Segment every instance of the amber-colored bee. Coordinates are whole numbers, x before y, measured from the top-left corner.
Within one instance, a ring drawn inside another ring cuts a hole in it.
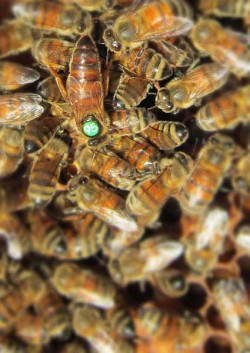
[[[209,15],[214,15],[220,17],[240,17],[238,18],[245,17],[250,17],[250,1],[248,0],[236,0],[238,1],[230,0],[225,1],[223,0],[213,0],[209,1],[203,0],[199,0],[199,4],[198,7],[200,11],[204,14]]]
[[[96,273],[88,269],[84,269],[77,265],[72,263],[63,263],[58,266],[55,271],[51,278],[51,282],[58,292],[67,297],[71,299],[77,303],[84,303],[96,306],[102,308],[111,308],[115,305],[116,288],[110,279],[102,275]]]
[[[125,200],[120,196],[107,188],[104,184],[99,181],[95,179],[85,178],[79,186],[77,187],[76,192],[77,200],[79,207],[86,211],[92,212],[101,219],[108,224],[123,230],[134,232],[138,230],[138,227],[134,219],[126,210]]]
[[[96,308],[92,308],[87,306],[82,307],[78,306],[80,307],[76,307],[73,313],[73,327],[76,334],[81,337],[87,340],[90,345],[95,351],[99,353],[103,352],[116,353],[133,353],[134,350],[131,344],[126,340],[120,337],[114,332],[111,331],[107,321],[103,318],[101,314]]]
[[[223,26],[218,22],[214,20],[205,18],[206,19],[200,19],[195,25],[191,33],[191,38],[194,45],[198,50],[208,55],[214,60],[239,77],[249,76],[250,72],[250,51],[248,45],[248,41],[245,35],[240,32],[234,31]]]
[[[135,323],[136,333],[143,341],[145,340],[146,347],[146,352],[156,352],[155,347],[157,347],[157,352],[159,353],[163,353],[167,351],[177,352],[179,350],[188,351],[192,348],[197,348],[201,345],[206,336],[206,326],[202,319],[196,314],[187,312],[181,315],[172,314],[162,310],[153,304],[149,303],[148,304],[141,306],[135,314]],[[139,343],[138,352],[143,352]],[[147,346],[151,348],[147,351]]]
[[[161,160],[160,165],[161,173],[157,175],[148,178],[136,184],[129,194],[126,201],[126,208],[131,214],[139,216],[150,214],[154,215],[158,218],[159,213],[168,198],[173,194],[179,192],[185,183],[192,164],[191,158],[187,155],[181,152],[177,152],[172,159],[165,158]]]
[[[31,238],[34,250],[39,253],[49,256],[54,256],[63,259],[80,259],[89,257],[97,253],[101,248],[103,240],[110,232],[106,224],[97,218],[92,214],[88,214],[84,216],[79,220],[73,222],[73,229],[65,227],[63,228],[51,218],[47,216],[43,216],[38,213],[36,214],[32,214],[30,219],[31,225]]]
[[[198,110],[196,116],[197,125],[203,130],[208,131],[214,131],[222,129],[231,129],[240,123],[248,123],[250,120],[250,104],[249,100],[250,90],[250,85],[246,85],[248,86],[241,87],[233,91],[226,93],[219,97],[214,99]]]
[[[230,167],[232,162],[232,153],[235,146],[233,141],[230,137],[218,134],[217,134],[210,137],[208,141],[200,151],[193,169],[187,180],[187,181],[182,190],[180,196],[180,204],[187,213],[197,214],[204,210],[212,201],[225,176],[226,173]]]
[[[47,116],[42,117],[34,120],[28,123],[29,124],[25,127],[24,134],[24,147],[26,153],[33,153],[38,151],[45,147],[52,139],[60,128],[60,124],[63,123],[64,119],[55,117]]]
[[[182,144],[186,141],[189,135],[188,131],[184,124],[178,122],[164,121],[159,121],[152,123],[143,131],[140,133],[143,137],[148,139],[151,143],[157,147],[162,150],[169,150],[173,149]]]
[[[22,52],[28,50],[31,46],[33,41],[31,32],[29,28],[24,24],[19,21],[15,20],[11,20],[3,23],[0,27],[0,58],[2,58]]]
[[[249,348],[249,340],[250,318],[250,307],[248,295],[243,280],[240,278],[236,278],[225,278],[216,280],[213,287],[213,293],[215,297],[215,305],[219,312],[222,319],[225,324],[227,333],[231,340],[233,344],[238,350],[243,352],[245,349]]]
[[[60,35],[71,36],[77,35],[83,33],[83,32],[92,28],[92,22],[90,14],[86,11],[83,10],[72,4],[63,4],[59,2],[43,1],[44,0],[32,1],[34,0],[24,2],[16,0],[11,8],[16,17],[27,25],[35,28],[49,32],[54,32]]]
[[[0,62],[0,90],[5,91],[11,91],[19,89],[28,84],[32,83],[36,81],[40,78],[40,76],[39,72],[29,67],[7,61],[4,61]]]
[[[148,125],[156,121],[155,115],[151,112],[144,108],[133,108],[135,109],[111,111],[109,115],[113,130],[112,133],[113,137],[120,136],[133,135],[142,131],[146,129]]]
[[[163,269],[176,259],[182,255],[184,249],[182,244],[175,241],[171,241],[164,236],[155,236],[142,241],[126,249],[116,258],[111,260],[108,266],[109,271],[114,281],[124,286],[129,283],[144,280],[154,273]]]
[[[37,86],[37,93],[43,97],[43,99],[50,103],[57,102],[63,102],[64,100],[58,87],[54,77],[53,76],[49,76],[49,77],[39,82]]]
[[[107,310],[105,314],[106,320],[108,320],[110,326],[112,330],[118,334],[120,336],[126,338],[130,338],[134,337],[135,333],[135,330],[132,317],[128,310],[125,306],[121,304],[117,304],[114,308]]]
[[[164,80],[171,76],[173,72],[166,58],[161,54],[157,52],[153,49],[147,47],[144,43],[140,47],[132,49],[127,53],[120,52],[115,54],[113,59],[118,61],[125,71],[133,75],[139,76],[146,79],[151,82],[160,81]]]
[[[44,111],[44,107],[40,103],[42,102],[42,98],[40,95],[33,93],[14,93],[12,94],[8,94],[0,96],[0,124],[4,124],[20,126],[25,124],[29,121],[34,119],[40,116]]]
[[[35,303],[41,299],[45,292],[45,285],[41,279],[35,274],[32,273],[25,278],[7,294],[1,298],[0,305],[0,329],[4,331],[8,330],[15,322],[22,313],[31,305]]]
[[[62,165],[66,158],[67,157],[68,147],[64,142],[58,139],[54,138],[40,153],[36,161],[33,163],[30,176],[30,183],[28,191],[29,196],[33,200],[35,204],[40,205],[47,203],[52,197],[55,191],[56,184],[59,178],[60,173]]]
[[[137,171],[143,174],[143,175],[152,173],[154,174],[158,173],[160,168],[159,163],[161,155],[158,149],[152,146],[145,140],[141,137],[134,138],[127,136],[123,136],[113,140],[112,144],[108,145],[108,148],[115,152],[128,162],[135,167]]]
[[[66,70],[69,64],[70,58],[71,58],[74,46],[71,42],[54,38],[43,38],[34,42],[32,48],[32,54],[35,59],[42,67],[51,68],[55,69],[57,71]]]
[[[114,108],[118,110],[123,109],[129,109],[138,106],[141,102],[146,96],[151,86],[146,80],[140,77],[131,77],[125,74],[124,73],[121,77],[113,98],[113,102]]]
[[[0,233],[2,237],[6,240],[7,250],[9,257],[16,260],[20,260],[26,253],[30,251],[31,246],[30,241],[30,237],[28,229],[27,229],[15,215],[5,213],[1,213],[0,220]]]
[[[104,31],[103,38],[108,48],[112,51],[118,52],[122,50],[130,49],[139,46],[144,41],[151,39],[160,39],[166,37],[182,35],[188,32],[192,27],[193,23],[191,10],[187,4],[181,1],[169,0],[165,1],[152,1],[144,3],[143,2],[135,9],[131,8],[125,9],[123,13],[115,19],[111,30],[111,26]]]
[[[106,149],[95,151],[94,152],[88,148],[84,148],[80,153],[79,158],[80,170],[93,173],[102,179],[109,184],[117,188],[124,190],[131,190],[135,183],[138,176],[135,167],[119,157],[114,153]]]
[[[23,133],[19,130],[10,128],[3,126],[0,132],[0,179],[9,176],[15,172],[19,166],[23,159]]]
[[[241,195],[245,195],[245,196],[249,195],[250,189],[250,151],[248,150],[237,162],[233,169],[232,174],[232,183],[234,188],[237,193],[238,191]]]
[[[216,265],[218,261],[218,257],[225,251],[225,241],[229,231],[229,221],[230,221],[228,212],[224,209],[220,207],[212,207],[206,211],[204,215],[200,217],[197,226],[196,230],[192,233],[192,237],[187,241],[186,246],[186,250],[185,254],[186,260],[190,267],[194,270],[205,274],[212,270]]]
[[[156,98],[156,106],[167,113],[173,112],[177,112],[181,109],[185,109],[195,104],[200,104],[200,99],[209,94],[222,87],[228,79],[229,73],[223,66],[215,63],[201,65],[187,72],[183,77],[175,78],[169,82],[162,88],[158,90]]]

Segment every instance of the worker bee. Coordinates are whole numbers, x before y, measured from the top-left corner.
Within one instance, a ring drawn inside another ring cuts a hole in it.
[[[192,237],[187,241],[186,246],[186,250],[185,254],[186,260],[189,265],[192,269],[201,273],[207,273],[214,268],[218,261],[218,257],[224,252],[225,248],[225,243],[226,237],[229,231],[229,221],[230,221],[228,212],[224,209],[220,207],[212,207],[206,211],[204,215],[200,217],[198,223],[197,227],[193,233],[192,231]]]
[[[106,146],[111,150],[116,153],[135,167],[138,172],[144,174],[142,175],[149,174],[155,174],[159,172],[159,162],[161,158],[161,155],[158,149],[151,145],[144,139],[138,136],[133,138],[128,136],[123,136],[113,140],[111,145]]]
[[[241,194],[246,196],[249,194],[250,190],[250,151],[246,151],[246,153],[242,156],[240,158],[237,162],[235,166],[233,167],[232,176],[232,183],[235,191]]]
[[[129,109],[138,106],[141,102],[146,96],[151,86],[146,80],[140,77],[131,77],[125,74],[124,73],[121,77],[113,98],[113,105],[116,110]]]
[[[103,318],[100,312],[95,308],[90,307],[86,306],[79,306],[74,309],[73,314],[73,327],[76,334],[81,337],[87,340],[91,347],[98,353],[104,352],[117,353],[133,353],[134,350],[131,344],[126,340],[120,337],[114,332],[111,331],[107,321]]]
[[[135,109],[111,111],[109,115],[112,126],[112,136],[115,137],[130,135],[133,135],[142,131],[146,129],[148,125],[156,121],[156,116],[145,108],[133,108]]]
[[[119,15],[109,27],[104,31],[103,38],[109,50],[116,52],[123,51],[137,47],[143,42],[150,39],[160,39],[166,37],[177,36],[187,33],[192,27],[193,23],[191,10],[187,4],[179,1],[177,4],[175,0],[168,0],[166,1],[153,1],[144,3],[140,3],[137,9],[129,8]]]
[[[132,338],[135,334],[135,330],[133,320],[131,315],[127,308],[123,305],[119,304],[112,309],[106,310],[105,315],[107,321],[108,321],[112,331],[116,332],[120,337],[128,338]]]
[[[54,32],[60,35],[69,36],[79,35],[80,34],[87,30],[91,30],[92,26],[92,21],[91,16],[88,12],[83,10],[72,4],[64,4],[57,2],[44,1],[40,0],[36,1],[21,1],[15,0],[12,9],[13,14],[21,21],[25,23],[25,24],[34,28],[49,32]]]
[[[249,41],[244,34],[225,28],[218,22],[214,20],[205,18],[206,19],[200,19],[195,25],[191,33],[191,38],[194,45],[198,50],[210,56],[211,58],[239,77],[249,76],[250,72],[250,51],[248,47]]]
[[[37,93],[42,96],[44,100],[50,103],[57,102],[63,102],[64,100],[58,87],[54,77],[52,76],[50,76],[45,79],[39,82],[37,86]]]
[[[52,139],[60,128],[60,124],[65,120],[62,118],[47,116],[43,116],[39,118],[31,121],[30,121],[25,128],[24,133],[24,147],[26,153],[33,153],[38,151],[44,148]]]
[[[244,349],[249,348],[249,336],[250,314],[250,308],[248,295],[243,280],[240,278],[236,278],[222,278],[216,280],[213,286],[213,293],[215,297],[215,305],[219,312],[222,319],[225,324],[227,333],[235,347],[241,351],[244,351]],[[230,312],[230,315],[227,314]]]
[[[39,65],[48,69],[52,68],[57,71],[67,70],[70,59],[71,58],[74,46],[71,42],[65,40],[61,40],[54,38],[43,38],[33,42],[32,48],[32,54],[35,59],[39,64]],[[48,78],[45,82],[47,83]]]
[[[199,104],[201,98],[217,90],[223,86],[227,80],[229,75],[228,71],[222,66],[216,63],[210,63],[208,64],[203,64],[187,72],[183,77],[175,78],[169,82],[162,88],[158,90],[155,103],[157,107],[167,113],[173,112],[177,113],[181,109],[185,109],[195,104]],[[196,85],[192,84],[197,81]]]
[[[32,68],[28,67],[15,63],[14,63],[7,61],[1,61],[0,64],[0,90],[5,91],[11,91],[19,89],[28,84],[30,84],[36,81],[40,78],[40,76],[39,72]]]
[[[0,179],[4,178],[11,175],[16,171],[23,159],[23,132],[19,130],[10,128],[3,126],[0,132]]]
[[[135,167],[119,157],[114,153],[108,150],[109,149],[94,151],[94,152],[88,148],[83,148],[81,151],[78,159],[79,161],[81,171],[85,171],[93,173],[102,179],[109,184],[117,188],[124,190],[131,190],[135,183],[138,176]]]
[[[68,150],[68,146],[61,140],[55,138],[50,141],[45,148],[43,148],[38,157],[33,164],[32,167],[29,180],[30,182],[28,190],[28,194],[35,204],[42,205],[50,201],[55,191],[56,184],[59,178],[60,172],[62,167],[62,163],[66,160]]]
[[[40,116],[44,111],[44,107],[40,103],[42,102],[42,98],[40,95],[33,93],[11,93],[13,94],[8,94],[0,96],[0,124],[5,124],[18,126],[26,124],[27,122],[36,118]]]
[[[182,144],[186,141],[189,135],[188,131],[184,124],[178,122],[164,121],[158,121],[153,123],[152,123],[143,131],[141,133],[142,136],[150,141],[155,146],[162,150],[169,150],[173,149]]]
[[[206,15],[214,15],[218,17],[233,17],[237,18],[237,17],[241,18],[246,17],[250,17],[250,4],[249,0],[237,0],[236,2],[232,0],[222,1],[224,0],[215,0],[209,1],[203,0],[199,0],[199,3],[198,7],[201,12]]]
[[[206,325],[200,316],[194,313],[187,312],[181,315],[171,314],[159,308],[153,304],[149,303],[140,307],[135,314],[135,326],[137,335],[148,344],[151,348],[150,352],[154,352],[153,347],[157,347],[157,352],[162,353],[168,351],[184,350],[197,347],[201,345],[206,335]],[[139,353],[143,351],[139,349]]]
[[[180,193],[180,204],[187,213],[197,214],[204,210],[212,201],[224,178],[226,173],[230,167],[232,162],[232,153],[235,146],[233,140],[229,137],[224,135],[216,134],[211,136],[208,141],[200,151],[193,169]]]
[[[115,53],[113,59],[114,60],[118,61],[125,71],[132,75],[139,76],[151,82],[160,81],[166,79],[171,76],[173,72],[166,58],[161,54],[157,52],[152,48],[148,48],[146,44],[142,44],[140,47],[132,48],[128,53],[121,52]]]
[[[17,20],[10,20],[12,21],[7,21],[3,23],[0,27],[0,58],[2,58],[22,52],[28,50],[31,46],[33,41],[31,32],[29,28],[24,24]]]
[[[117,293],[115,285],[110,281],[110,279],[94,272],[88,269],[84,269],[77,265],[72,263],[63,263],[57,266],[50,280],[52,284],[59,293],[71,299],[77,303],[84,303],[96,306],[102,308],[111,308],[114,306],[116,293]]]
[[[92,212],[99,218],[105,222],[109,225],[116,227],[122,230],[134,232],[138,230],[138,227],[134,218],[126,211],[126,207],[125,200],[120,196],[106,187],[103,183],[96,179],[91,178],[84,178],[79,186],[75,189],[77,200],[79,207],[88,212]]]
[[[209,131],[214,131],[222,129],[231,129],[240,123],[248,123],[250,120],[250,106],[248,97],[250,93],[250,85],[247,85],[230,92],[228,92],[209,102],[204,106],[200,108],[196,115],[196,120],[197,124],[202,130]]]
[[[110,260],[108,267],[110,274],[114,281],[123,286],[127,285],[128,283],[145,280],[151,275],[169,265],[175,260],[182,255],[184,249],[182,244],[178,242],[169,240],[164,236],[155,236],[142,241],[126,249],[116,258]]]
[[[30,240],[30,235],[28,230],[15,215],[3,213],[1,213],[0,220],[0,232],[1,236],[5,239],[7,246],[7,252],[10,258],[17,260],[20,260],[23,256],[29,252],[31,247]]]
[[[164,205],[167,199],[175,193],[179,192],[183,186],[191,169],[192,161],[190,157],[182,152],[176,152],[171,159],[167,158],[163,158],[160,163],[160,169],[161,171],[159,175],[151,176],[135,185],[135,186],[130,192],[126,201],[126,207],[129,213],[138,216],[150,214],[154,215],[155,213],[157,218],[161,209]]]

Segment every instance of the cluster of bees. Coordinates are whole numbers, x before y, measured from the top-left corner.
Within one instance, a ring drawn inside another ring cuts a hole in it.
[[[162,353],[167,351],[189,353],[245,353],[250,352],[250,284],[249,260],[250,252],[250,97],[249,0],[200,0],[193,3],[187,0],[14,0],[9,7],[11,15],[0,24],[0,336],[0,353]]]

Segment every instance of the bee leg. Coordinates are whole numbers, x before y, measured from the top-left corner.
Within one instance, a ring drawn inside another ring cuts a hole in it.
[[[54,68],[49,65],[47,67],[50,72],[54,77],[56,81],[58,88],[60,91],[60,92],[65,100],[66,101],[68,101],[67,94],[67,92],[64,85],[61,77]]]

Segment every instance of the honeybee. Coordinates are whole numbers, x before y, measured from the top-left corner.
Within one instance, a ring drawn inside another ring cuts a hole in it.
[[[138,106],[141,102],[146,96],[151,86],[146,80],[140,77],[131,77],[125,74],[124,73],[121,77],[113,98],[113,105],[116,110],[129,109]]]
[[[169,150],[181,145],[186,141],[189,135],[188,129],[186,128],[184,124],[178,122],[164,121],[159,121],[152,123],[143,131],[140,133],[143,137],[148,139],[151,143],[157,147],[162,150]]]
[[[63,102],[64,100],[58,87],[54,77],[52,76],[50,76],[45,79],[39,82],[37,86],[37,93],[43,97],[43,99],[50,103],[57,102]]]
[[[108,268],[111,276],[115,282],[123,286],[127,285],[129,283],[144,280],[157,271],[161,270],[182,255],[184,249],[182,244],[175,241],[171,241],[164,236],[155,236],[142,241],[126,249],[115,259],[111,259]]]
[[[232,174],[232,183],[235,191],[240,193],[241,194],[246,196],[249,195],[250,189],[250,150],[248,150],[237,162],[233,169]]]
[[[144,175],[149,173],[155,174],[159,172],[159,162],[161,158],[161,155],[158,149],[151,145],[145,140],[141,137],[132,138],[128,136],[123,136],[113,140],[111,144],[107,147],[119,155],[128,162],[136,168],[136,170]]]
[[[166,58],[161,54],[157,52],[153,49],[148,47],[144,43],[139,47],[131,49],[128,53],[120,52],[115,54],[113,60],[118,61],[125,71],[133,75],[139,76],[146,79],[151,82],[160,81],[164,80],[171,76],[173,72]]]
[[[185,295],[189,287],[189,286],[182,271],[175,269],[166,269],[168,270],[164,270],[157,273],[153,276],[153,281],[157,287],[163,293],[169,297],[173,298],[177,298],[182,296]]]
[[[10,20],[12,21],[7,21],[3,23],[0,27],[0,58],[2,58],[22,52],[28,50],[31,46],[33,41],[31,32],[29,28],[24,24],[19,21],[15,20]]]
[[[222,66],[216,63],[211,63],[209,64],[203,64],[187,72],[183,77],[175,78],[169,82],[162,88],[158,90],[155,103],[157,107],[167,113],[173,112],[177,113],[181,109],[186,109],[193,105],[200,103],[200,99],[209,94],[222,87],[228,79],[229,75],[228,71]],[[193,82],[197,82],[194,86]]]
[[[243,281],[241,278],[224,278],[216,280],[213,287],[213,293],[215,297],[215,305],[217,308],[223,321],[225,323],[227,332],[231,340],[237,349],[244,352],[244,349],[249,348],[249,339],[250,317],[250,308],[248,295]]]
[[[248,98],[250,94],[250,85],[246,85],[248,86],[241,87],[233,91],[226,93],[219,97],[214,99],[201,108],[199,110],[196,115],[196,120],[197,124],[202,130],[209,131],[214,131],[222,129],[231,129],[240,123],[246,123],[250,121],[250,104]]]
[[[66,158],[67,157],[68,147],[63,141],[55,138],[50,141],[45,148],[43,148],[35,162],[33,163],[29,180],[30,182],[28,190],[28,195],[33,201],[36,205],[42,205],[50,201],[55,191],[56,184],[59,178],[60,173],[62,165]]]
[[[29,274],[7,294],[1,298],[0,305],[0,328],[3,332],[9,329],[16,321],[25,310],[31,305],[35,303],[41,299],[45,292],[46,288],[44,283],[38,276],[33,273]]]
[[[20,260],[26,253],[30,251],[31,246],[30,241],[30,235],[28,230],[21,222],[17,217],[11,214],[1,213],[0,220],[0,232],[6,241],[7,245],[7,252],[10,258],[17,260]]]
[[[74,46],[71,42],[54,38],[42,38],[42,39],[35,41],[32,46],[32,54],[35,59],[41,66],[49,69],[52,68],[57,71],[66,70],[69,64],[70,58],[71,58]]]
[[[130,338],[134,337],[135,333],[135,330],[133,320],[131,315],[127,308],[123,305],[122,304],[118,304],[118,305],[111,309],[105,311],[105,316],[107,321],[108,321],[112,331],[116,332],[119,336],[126,338]]]
[[[87,30],[91,30],[92,26],[92,21],[91,16],[88,12],[83,10],[72,4],[64,4],[57,2],[53,2],[40,0],[36,1],[21,1],[15,0],[12,9],[13,14],[21,21],[25,23],[25,24],[34,28],[49,32],[54,32],[60,35],[69,36],[79,35],[80,34]]]
[[[224,209],[220,207],[213,207],[208,209],[203,216],[199,218],[198,224],[196,230],[193,234],[192,238],[187,241],[186,246],[185,258],[190,267],[194,270],[205,274],[212,270],[218,262],[218,257],[224,252],[225,248],[225,243],[226,237],[229,231],[229,221],[230,221],[228,212]]]
[[[125,231],[136,232],[138,229],[137,223],[134,219],[126,210],[125,200],[122,197],[110,190],[102,183],[96,179],[85,178],[79,186],[77,187],[76,192],[77,202],[80,208],[86,211],[92,212],[99,218],[105,222],[109,225],[113,226]]]
[[[211,58],[239,77],[249,76],[250,72],[250,51],[248,47],[249,39],[243,34],[224,27],[218,22],[214,20],[205,18],[206,19],[200,19],[195,25],[191,33],[191,38],[194,45],[198,50],[210,56]]]
[[[19,166],[23,159],[23,133],[19,130],[10,128],[3,126],[0,132],[0,179],[9,176],[15,172]]]
[[[95,308],[90,307],[86,306],[80,306],[76,307],[73,313],[73,326],[74,330],[77,335],[86,339],[93,349],[98,353],[104,352],[115,353],[133,353],[134,349],[128,341],[118,336],[113,332],[110,329],[107,321],[102,317],[100,312]]]
[[[114,21],[104,32],[103,38],[109,50],[116,52],[123,51],[137,47],[143,42],[150,39],[160,39],[164,37],[178,36],[187,33],[192,27],[193,23],[191,10],[187,4],[183,2],[173,0],[155,1],[157,0],[145,3],[141,2],[137,9],[129,8],[122,13]]]
[[[219,134],[212,135],[208,141],[200,151],[193,169],[180,193],[180,203],[186,213],[195,214],[202,212],[212,201],[224,178],[226,173],[230,167],[232,162],[232,153],[235,146],[233,141],[230,137]]]
[[[183,350],[197,347],[202,344],[206,334],[206,326],[202,319],[197,314],[193,313],[192,314],[187,312],[185,314],[179,315],[170,314],[150,303],[149,303],[140,307],[135,315],[135,325],[137,334],[146,344],[149,348],[149,352],[156,352],[155,347],[157,347],[157,352],[161,353],[168,351],[172,351],[175,352],[179,350]],[[140,352],[144,351],[139,349]]]
[[[43,116],[39,118],[31,121],[30,121],[25,128],[24,133],[24,147],[26,153],[33,153],[38,151],[45,147],[52,139],[60,128],[60,124],[65,120],[62,118],[47,116]]]
[[[1,61],[0,64],[0,90],[5,91],[11,91],[16,90],[28,84],[32,83],[36,81],[40,78],[40,76],[39,72],[29,67],[7,61]]]
[[[40,95],[33,93],[11,93],[13,94],[8,94],[0,96],[0,124],[5,124],[19,126],[26,124],[27,122],[36,118],[40,116],[44,111],[44,107],[40,103],[42,102],[42,98]]]
[[[110,279],[94,272],[88,269],[84,269],[77,265],[72,263],[61,263],[55,270],[50,280],[52,284],[59,293],[71,299],[77,303],[84,303],[96,306],[102,308],[112,308],[115,304],[115,298],[117,291],[115,286]]]
[[[112,111],[109,115],[113,130],[112,131],[112,136],[115,137],[120,136],[133,135],[142,131],[146,129],[148,125],[156,121],[156,116],[145,108],[132,108],[134,109]]]
[[[207,2],[209,1],[203,0],[199,0],[199,4],[198,7],[200,11],[204,14],[209,15],[211,14],[220,17],[250,17],[250,4],[249,0],[237,0],[236,2],[232,0],[222,1],[224,0],[214,0]]]
[[[161,173],[158,175],[152,176],[136,184],[129,194],[126,201],[126,207],[129,213],[139,216],[150,214],[156,214],[157,218],[161,209],[164,205],[166,201],[171,195],[180,191],[186,181],[187,177],[190,172],[192,161],[190,157],[182,152],[177,152],[172,159],[164,158],[160,161],[160,167]]]
[[[114,153],[106,149],[104,150],[93,151],[88,148],[85,148],[81,150],[78,160],[79,162],[81,171],[85,171],[93,173],[102,179],[109,184],[117,188],[124,190],[131,190],[135,183],[138,176],[135,167],[119,157]]]

